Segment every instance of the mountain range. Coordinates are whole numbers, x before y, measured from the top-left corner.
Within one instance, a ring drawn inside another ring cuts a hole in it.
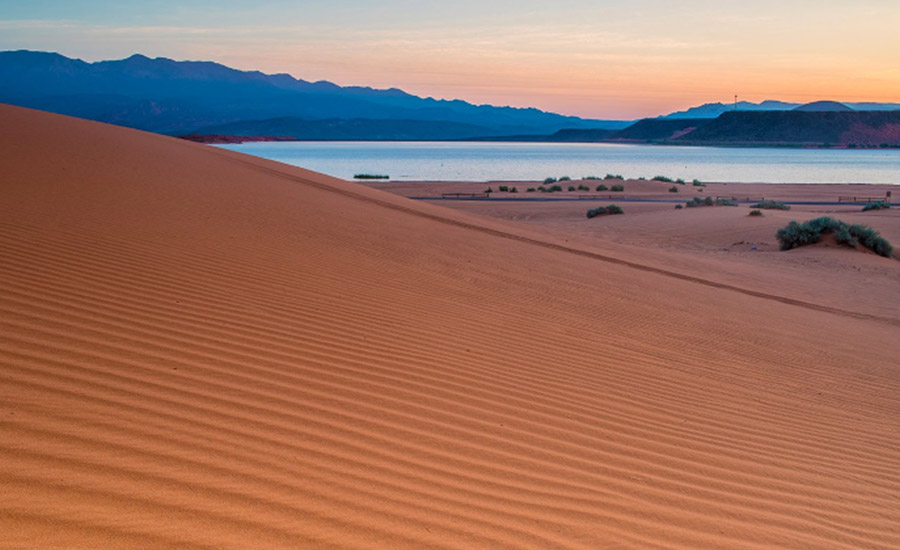
[[[842,103],[822,101],[803,105],[773,100],[760,102],[710,103],[658,117],[636,121],[593,120],[541,111],[537,109],[476,105],[463,101],[419,97],[395,88],[343,87],[326,81],[310,82],[285,74],[267,74],[257,71],[241,71],[213,62],[179,61],[136,54],[125,59],[90,63],[56,53],[21,50],[0,52],[0,102],[173,135],[191,134],[194,140],[231,141],[252,138],[319,140],[466,140],[665,143],[693,144],[839,146],[900,146],[900,103]]]
[[[266,74],[256,71],[241,71],[211,62],[179,61],[135,55],[125,59],[90,63],[54,53],[21,50],[0,52],[0,102],[168,134],[231,132],[246,135],[264,131],[306,139],[363,139],[381,135],[385,139],[429,139],[516,134],[545,134],[564,128],[622,128],[630,122],[592,120],[555,114],[534,109],[475,105],[463,101],[422,98],[397,89],[376,89],[365,87],[342,87],[326,81],[309,82],[284,74]]]

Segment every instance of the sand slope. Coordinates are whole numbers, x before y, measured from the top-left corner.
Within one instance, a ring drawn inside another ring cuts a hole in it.
[[[277,164],[139,132],[3,106],[2,167],[0,205],[0,548],[900,548],[900,421],[897,323],[798,305],[709,284],[640,268],[643,259],[634,253],[628,265],[510,232],[487,221]]]

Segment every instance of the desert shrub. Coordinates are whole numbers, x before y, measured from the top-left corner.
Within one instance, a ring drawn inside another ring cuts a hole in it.
[[[488,187],[484,192],[484,193],[489,194],[493,193],[493,189],[490,187]]]
[[[609,180],[613,179],[618,180],[624,180],[624,177],[620,174],[615,174],[607,173],[604,178],[605,180]]]
[[[579,184],[577,188],[580,191],[588,191],[590,190],[588,186],[581,184]]]
[[[833,234],[837,243],[852,246],[860,245],[884,257],[890,257],[893,251],[893,246],[876,231],[869,227],[857,224],[850,225],[830,217],[820,217],[801,223],[792,221],[785,227],[778,230],[776,234],[781,250],[789,250],[797,247],[816,243],[820,241],[823,234],[829,233]]]
[[[691,207],[722,206],[738,206],[737,202],[726,199],[719,198],[714,200],[712,197],[699,198],[701,197],[693,197],[691,200],[686,202],[684,206]]]
[[[571,178],[568,176],[561,176],[558,181],[560,182],[567,181],[571,181]]]
[[[679,184],[684,185],[686,184],[685,180],[681,178],[677,178],[675,181],[675,183]]]
[[[789,210],[792,208],[788,205],[777,201],[771,200],[764,200],[750,206],[750,208],[761,209],[768,209]]]
[[[683,205],[679,204],[676,204],[675,207],[675,209],[683,209]]]
[[[652,181],[656,181],[669,183],[673,183],[672,179],[665,176],[657,175],[652,178]]]
[[[597,191],[607,191],[608,189],[608,187],[606,185],[602,184],[598,185],[597,185],[595,189]]]
[[[698,197],[694,197],[685,203],[688,208],[704,206],[713,206],[714,204],[712,197],[706,197],[705,199]]]
[[[353,176],[354,179],[389,179],[388,175],[375,174],[361,173]]]
[[[887,209],[892,208],[890,204],[882,200],[871,203],[867,203],[862,209],[862,211],[877,210],[883,209]]]
[[[642,177],[638,177],[638,180],[641,181],[646,181],[646,177],[640,176]]]
[[[755,209],[750,211],[749,216],[763,216],[763,214],[761,210]]]
[[[547,190],[544,186],[540,186],[536,189],[541,192],[546,192]]]
[[[668,191],[672,193],[676,193],[679,192],[679,188],[677,186],[673,186],[669,188]]]
[[[532,193],[530,192],[534,192],[537,190],[533,187],[528,187],[526,191],[527,192]]]
[[[614,204],[607,206],[603,207],[603,206],[596,208],[588,210],[586,215],[588,219],[598,216],[605,215],[609,215],[624,214],[624,210],[620,207]]]
[[[592,175],[590,176],[586,176],[581,179],[585,180],[600,180],[601,178],[597,176]]]
[[[616,192],[620,192],[624,191],[624,186],[620,184],[615,184],[611,186],[610,191]]]
[[[557,181],[557,179],[553,177],[547,177],[543,182],[545,185],[548,184],[556,183]]]
[[[509,192],[509,187],[505,185],[502,185],[498,187],[498,188],[500,192]]]
[[[553,185],[548,189],[550,193],[551,192],[562,192],[563,190],[563,188],[559,185]]]
[[[570,192],[572,192],[576,191],[576,187],[571,185],[566,189]]]
[[[702,183],[699,179],[694,179],[692,183],[693,186],[696,187],[701,187],[705,185],[706,184]]]

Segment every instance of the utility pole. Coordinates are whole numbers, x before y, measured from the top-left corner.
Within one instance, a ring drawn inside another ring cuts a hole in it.
[[[738,110],[737,109],[737,102],[738,96],[736,93],[734,96],[734,111]]]

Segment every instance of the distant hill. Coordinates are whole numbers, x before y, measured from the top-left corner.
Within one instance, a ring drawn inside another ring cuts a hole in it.
[[[823,107],[834,103],[852,110],[865,111],[883,111],[900,110],[900,103],[875,103],[871,102],[859,103],[846,102],[842,103],[827,101],[819,101],[803,105],[796,103],[785,102],[773,100],[767,100],[759,103],[741,101],[736,104],[730,103],[710,103],[665,115],[659,118],[671,119],[676,118],[715,118],[726,112],[739,111],[743,112],[754,111],[784,111],[793,110],[804,107],[800,110],[833,110],[835,109],[816,108],[820,103]]]
[[[843,103],[832,101],[818,101],[809,103],[796,107],[793,111],[820,112],[842,112],[853,111],[856,110]]]
[[[0,102],[28,107],[167,134],[186,134],[209,128],[240,123],[249,128],[277,119],[313,133],[324,132],[334,120],[377,120],[394,122],[338,124],[334,131],[349,139],[369,139],[391,127],[390,133],[417,135],[422,139],[464,134],[467,127],[480,135],[548,134],[564,128],[623,128],[631,122],[590,120],[531,109],[475,105],[459,100],[440,100],[415,96],[397,89],[375,89],[364,87],[341,87],[329,82],[309,82],[284,74],[269,75],[256,71],[240,71],[212,62],[179,61],[135,55],[125,59],[89,63],[54,53],[27,51],[0,52]]]
[[[690,132],[676,138],[672,143],[699,144],[748,145],[840,146],[891,147],[900,146],[900,111],[821,111],[793,110],[791,111],[727,112]]]

